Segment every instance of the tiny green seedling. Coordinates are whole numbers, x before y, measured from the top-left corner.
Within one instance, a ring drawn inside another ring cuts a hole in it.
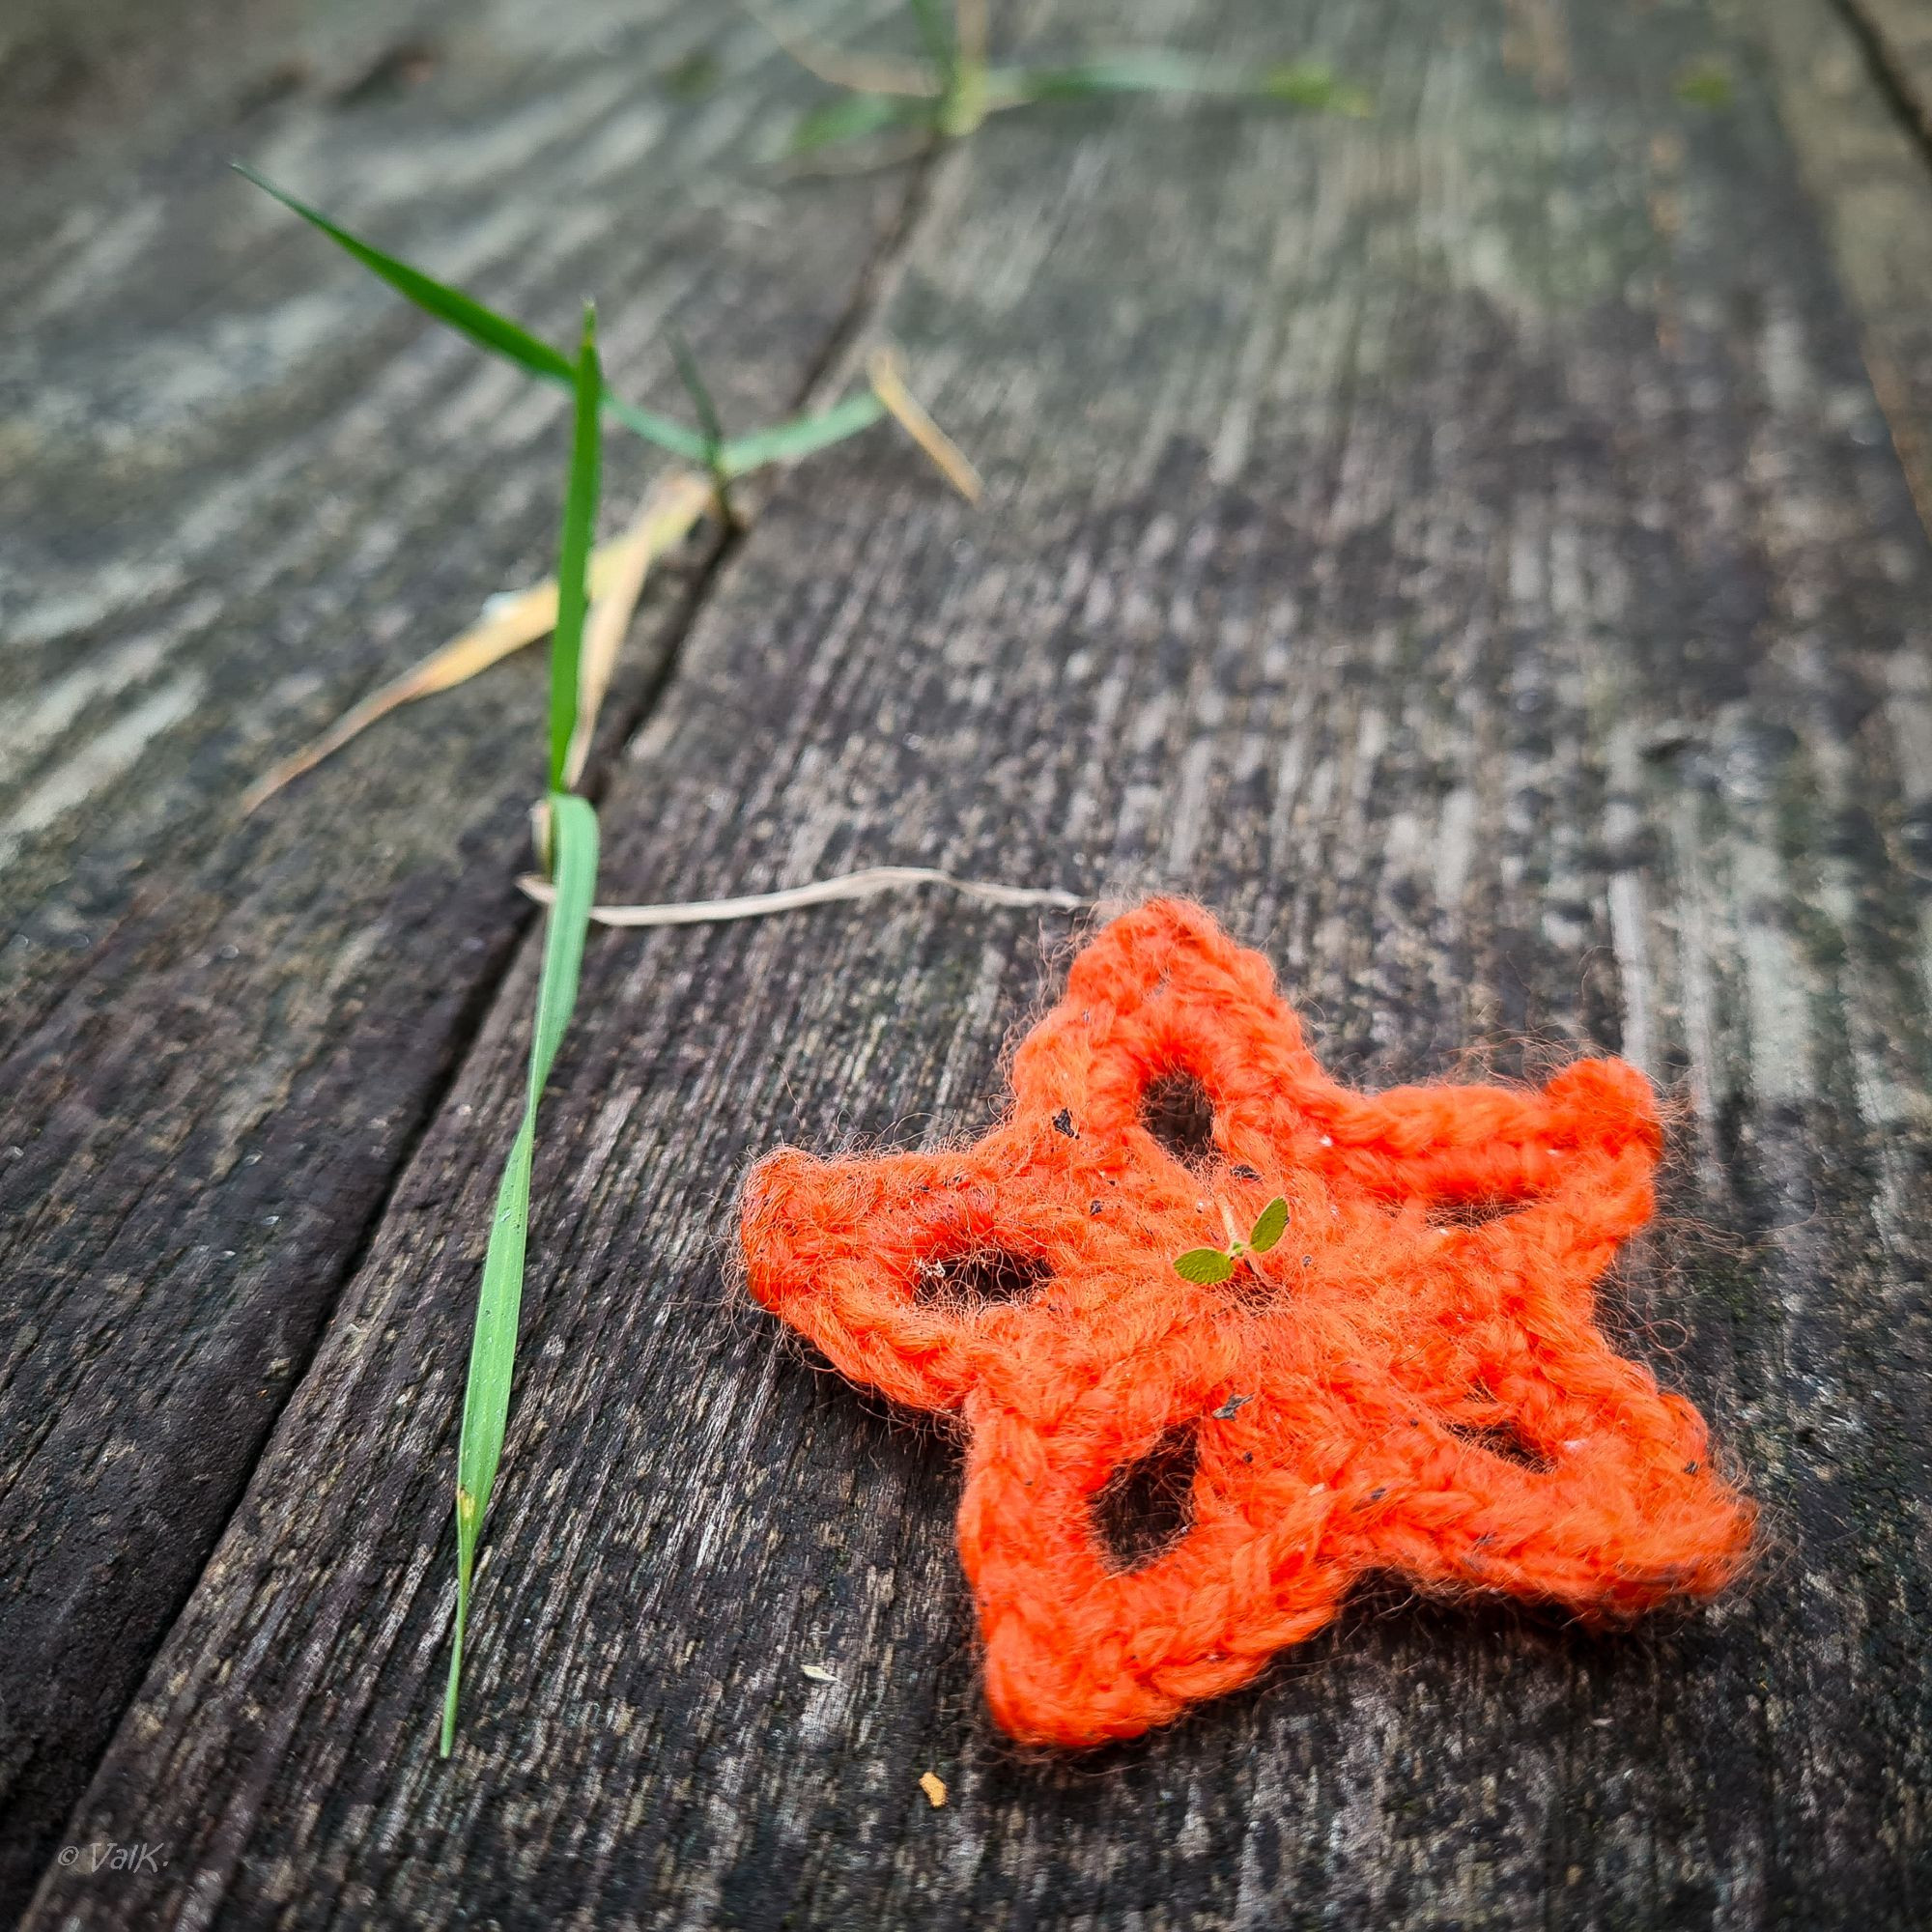
[[[1673,81],[1673,90],[1679,99],[1688,105],[1708,110],[1721,110],[1733,104],[1735,89],[1730,71],[1720,59],[1705,58],[1692,61],[1680,69]]]
[[[1255,1255],[1268,1252],[1279,1243],[1288,1226],[1289,1208],[1285,1198],[1277,1196],[1264,1208],[1245,1240],[1239,1237],[1226,1205],[1220,1208],[1230,1239],[1226,1250],[1208,1247],[1187,1250],[1175,1259],[1175,1269],[1185,1279],[1199,1286],[1214,1286],[1230,1281],[1239,1264]]]
[[[886,158],[974,133],[990,115],[1040,101],[1141,93],[1272,101],[1307,110],[1361,117],[1373,110],[1369,95],[1313,60],[1252,66],[1155,48],[1105,54],[1052,67],[994,66],[987,58],[987,0],[957,0],[949,20],[937,0],[909,0],[923,57],[902,58],[857,54],[799,38],[754,7],[768,31],[802,67],[841,93],[800,122],[791,141],[795,156],[889,136],[899,144]]]

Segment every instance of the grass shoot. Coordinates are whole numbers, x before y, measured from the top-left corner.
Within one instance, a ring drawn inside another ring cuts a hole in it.
[[[799,156],[895,135],[907,152],[973,134],[992,115],[1037,102],[1136,93],[1279,102],[1306,110],[1358,117],[1372,112],[1372,98],[1324,64],[1309,60],[1258,66],[1159,49],[1130,50],[1052,66],[996,66],[989,60],[986,0],[955,0],[950,18],[936,0],[908,0],[923,56],[910,59],[855,54],[801,37],[761,11],[757,15],[782,49],[816,77],[840,93],[804,117],[792,134],[792,152]]]
[[[803,415],[730,439],[688,346],[676,338],[672,354],[698,421],[696,430],[611,394],[603,380],[591,311],[574,358],[472,297],[377,248],[245,167],[242,172],[429,315],[537,379],[566,385],[573,398],[571,460],[561,526],[557,576],[492,611],[474,627],[352,708],[323,737],[275,767],[245,795],[248,810],[402,703],[455,686],[518,649],[550,634],[546,792],[532,813],[547,921],[524,1108],[501,1173],[478,1293],[463,1406],[456,1478],[457,1600],[440,1738],[441,1756],[453,1750],[478,1548],[503,1449],[515,1372],[539,1103],[576,1003],[582,958],[596,896],[599,838],[595,808],[579,793],[597,715],[650,563],[688,535],[708,510],[732,522],[731,482],[768,465],[801,459],[893,416],[964,495],[978,496],[978,474],[908,391],[895,359],[875,356],[872,385],[827,411]],[[600,488],[600,436],[608,418],[689,465],[659,479],[628,531],[599,548],[594,541]]]
[[[829,408],[729,438],[688,347],[674,337],[673,357],[700,422],[696,429],[633,406],[600,385],[600,413],[702,471],[675,470],[651,493],[632,531],[590,554],[589,594],[593,601],[582,689],[590,701],[579,712],[575,778],[581,774],[591,729],[629,617],[651,564],[682,542],[709,510],[729,524],[738,516],[728,486],[767,467],[801,460],[893,417],[961,494],[976,501],[981,489],[978,472],[907,388],[897,358],[883,349],[872,357],[869,386]],[[276,764],[242,795],[246,814],[400,705],[454,687],[552,632],[558,618],[558,588],[554,581],[498,603],[475,625],[353,706],[319,737]],[[560,350],[472,297],[376,246],[239,162],[237,171],[292,211],[431,317],[540,380],[576,385],[577,366]]]
[[[462,1416],[455,1496],[458,1550],[458,1595],[439,1748],[446,1759],[453,1747],[476,1551],[504,1443],[512,1389],[524,1278],[538,1105],[574,1008],[597,876],[598,826],[593,807],[566,787],[569,757],[577,724],[580,658],[588,603],[588,562],[599,492],[599,425],[602,398],[593,319],[587,310],[575,375],[571,461],[560,537],[557,611],[550,661],[545,859],[555,896],[549,909],[523,1116],[502,1172],[481,1278]]]

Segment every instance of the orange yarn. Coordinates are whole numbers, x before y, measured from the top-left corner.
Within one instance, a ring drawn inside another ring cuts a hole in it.
[[[1360,1573],[1399,1571],[1421,1584],[1552,1599],[1595,1618],[1719,1590],[1744,1561],[1754,1513],[1710,1467],[1701,1417],[1610,1348],[1592,1321],[1593,1282],[1650,1211],[1661,1131],[1649,1084],[1621,1061],[1579,1061],[1537,1092],[1439,1085],[1355,1095],[1324,1076],[1261,955],[1238,948],[1196,906],[1156,900],[1108,925],[1074,960],[1065,996],[1018,1049],[1010,1117],[970,1149],[828,1161],[785,1150],[753,1170],[742,1215],[752,1292],[855,1379],[913,1407],[961,1414],[971,1435],[958,1546],[979,1605],[988,1702],[1001,1725],[1022,1741],[1079,1747],[1133,1735],[1254,1676],[1273,1653],[1321,1628]],[[1095,1506],[1123,1468],[1192,1432],[1195,1461],[1186,1534],[1143,1568],[1109,1559],[1096,1533]],[[1223,1203],[1243,1232],[1277,1193],[1292,1209],[1287,1238],[1216,1289],[1191,1286],[1172,1264],[1182,1250],[1226,1241]],[[1182,1070],[1212,1099],[1212,1147],[1187,1166],[1145,1123],[1149,1084]],[[965,1305],[944,1270],[995,1256],[1038,1277],[1023,1297]]]

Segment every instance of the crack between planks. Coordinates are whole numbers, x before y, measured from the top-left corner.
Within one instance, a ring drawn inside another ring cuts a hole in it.
[[[1828,0],[1858,43],[1870,77],[1897,122],[1932,172],[1932,107],[1918,98],[1908,71],[1901,65],[1882,28],[1865,13],[1857,0]]]
[[[252,1456],[238,1473],[199,1568],[172,1605],[99,1750],[94,1755],[65,1823],[71,1841],[96,1781],[155,1662],[205,1580],[207,1573],[291,1406],[305,1386],[334,1323],[343,1293],[367,1264],[402,1183],[466,1068],[536,922],[538,908],[531,906],[512,918],[495,958],[464,999],[451,1028],[443,1062],[396,1147],[387,1177],[338,1265],[314,1334]],[[913,242],[932,209],[934,185],[948,155],[934,148],[913,161],[906,192],[852,284],[851,294],[792,392],[790,410],[803,410],[838,374],[889,298]],[[727,527],[712,543],[666,627],[662,648],[642,690],[605,734],[607,750],[593,761],[582,795],[601,806],[621,750],[648,724],[677,679],[688,641],[755,525],[755,512],[748,524]],[[47,1864],[8,1923],[18,1924],[54,1866]]]
[[[1906,380],[1885,345],[1883,328],[1875,325],[1871,300],[1853,292],[1846,281],[1845,255],[1833,235],[1827,250],[1839,266],[1839,280],[1846,285],[1861,362],[1885,423],[1918,523],[1932,536],[1932,453],[1915,412]],[[1866,88],[1876,95],[1900,135],[1932,178],[1932,101],[1922,98],[1881,25],[1865,12],[1860,0],[1825,0],[1824,11],[1853,43]],[[1780,114],[1830,237],[1832,226],[1826,208],[1836,192],[1816,178],[1811,143],[1803,134],[1804,120],[1791,111],[1788,79],[1780,79],[1776,91],[1785,104]],[[1789,63],[1775,25],[1766,37],[1776,65],[1782,69]]]

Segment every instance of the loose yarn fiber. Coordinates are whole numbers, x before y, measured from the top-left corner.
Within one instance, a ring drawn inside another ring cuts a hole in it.
[[[1423,1587],[1553,1600],[1588,1619],[1619,1619],[1671,1596],[1709,1597],[1746,1558],[1754,1512],[1713,1469],[1697,1411],[1613,1350],[1593,1322],[1593,1288],[1624,1238],[1649,1219],[1661,1132],[1649,1083],[1618,1060],[1578,1061],[1537,1091],[1443,1084],[1357,1095],[1323,1074],[1261,954],[1236,947],[1199,907],[1158,899],[1113,922],[1073,961],[1065,997],[1019,1047],[1009,1118],[971,1148],[824,1161],[787,1149],[757,1164],[746,1184],[742,1229],[752,1293],[854,1379],[914,1408],[958,1415],[969,1435],[958,1548],[978,1604],[987,1700],[1000,1725],[1022,1742],[1081,1747],[1134,1735],[1253,1677],[1274,1653],[1320,1629],[1364,1572],[1397,1572]],[[1096,1514],[1142,1459],[1192,1453],[1185,1533],[1145,1563],[1110,1555]],[[1251,1223],[1277,1194],[1290,1204],[1287,1236],[1215,1288],[1182,1280],[1174,1257]],[[1211,1142],[1191,1157],[1151,1127],[1149,1093],[1182,1075],[1212,1106]]]

